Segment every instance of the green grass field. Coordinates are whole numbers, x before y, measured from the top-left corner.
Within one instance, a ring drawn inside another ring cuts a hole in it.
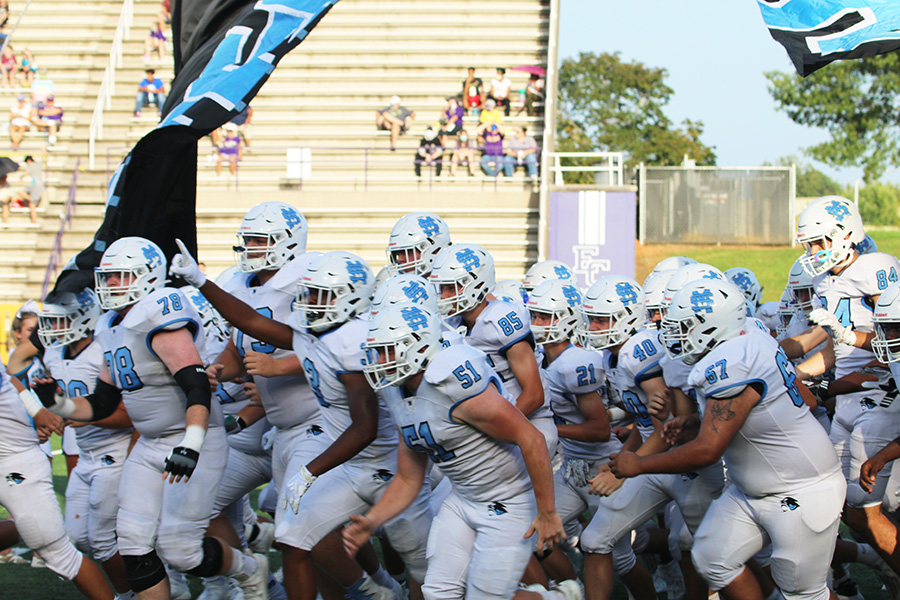
[[[640,283],[659,261],[669,256],[684,255],[705,263],[711,264],[723,270],[734,267],[745,267],[754,271],[764,288],[763,301],[778,301],[784,289],[791,265],[802,253],[800,246],[725,246],[669,245],[637,246],[636,257],[636,280]],[[900,231],[894,230],[870,231],[880,251],[900,257]]]
[[[799,247],[741,246],[714,247],[686,245],[643,246],[637,248],[636,278],[640,283],[658,261],[668,256],[685,255],[716,266],[723,270],[738,266],[746,267],[754,271],[764,287],[764,301],[778,301],[784,287],[790,267],[802,251]],[[34,569],[27,565],[0,565],[0,600],[76,600],[81,597],[70,583],[62,580],[46,569]],[[854,567],[853,574],[866,600],[879,600],[887,597],[876,577],[868,569]],[[900,256],[900,231],[875,231],[870,233],[882,251]],[[60,503],[64,505],[64,492],[67,478],[65,464],[62,456],[56,456],[53,463],[54,484]],[[624,600],[627,596],[623,588],[617,585],[615,597]],[[199,581],[193,580],[192,587],[195,597],[200,593]],[[280,559],[273,553],[272,557],[273,569],[280,565]],[[0,506],[0,519],[8,518],[8,513]],[[54,436],[54,447],[59,449],[59,440]],[[24,556],[30,558],[30,552]]]

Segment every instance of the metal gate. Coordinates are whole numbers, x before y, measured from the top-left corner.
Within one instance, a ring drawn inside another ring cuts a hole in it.
[[[639,238],[642,244],[743,244],[788,245],[793,243],[795,222],[794,211],[795,167],[761,167],[745,168],[723,167],[648,167],[641,165],[639,173]]]

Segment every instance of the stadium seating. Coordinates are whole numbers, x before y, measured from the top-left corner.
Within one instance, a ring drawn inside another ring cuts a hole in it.
[[[537,190],[520,169],[512,179],[468,176],[462,168],[454,179],[446,175],[450,152],[446,153],[444,177],[414,177],[411,160],[425,126],[437,122],[448,95],[458,93],[469,65],[488,83],[498,66],[504,66],[512,80],[512,114],[503,125],[525,124],[540,143],[543,119],[516,115],[528,74],[508,69],[516,65],[546,64],[550,0],[422,0],[410,1],[342,0],[299,48],[284,59],[253,104],[252,144],[234,177],[215,174],[213,148],[208,138],[201,141],[198,168],[198,229],[201,257],[214,275],[233,263],[230,248],[239,218],[252,204],[269,199],[285,200],[298,206],[310,220],[309,248],[317,250],[344,248],[359,253],[377,269],[385,263],[383,250],[390,227],[399,216],[413,210],[432,210],[446,217],[455,241],[475,241],[495,252],[499,278],[520,276],[537,255]],[[67,111],[59,142],[47,153],[49,187],[38,228],[26,228],[27,218],[16,212],[0,243],[0,303],[37,296],[77,156],[83,156],[78,181],[77,208],[71,230],[65,235],[63,261],[88,244],[102,216],[107,178],[131,146],[156,125],[151,107],[137,118],[132,115],[136,85],[149,65],[167,82],[172,76],[171,63],[143,62],[143,41],[160,4],[154,0],[136,0],[134,25],[124,46],[124,65],[117,72],[112,108],[104,114],[104,138],[98,142],[95,169],[85,168],[91,114],[122,4],[107,0],[93,0],[87,5],[66,0],[45,0],[32,4],[12,39],[16,48],[28,47],[54,82],[58,103]],[[375,130],[374,115],[396,93],[418,114],[414,128],[391,153],[388,132]],[[288,148],[308,148],[308,175],[301,180],[287,171]],[[21,154],[36,153],[44,147],[42,135],[28,135]],[[0,89],[0,99],[12,103],[13,93]],[[466,127],[472,131],[476,125],[467,117]]]

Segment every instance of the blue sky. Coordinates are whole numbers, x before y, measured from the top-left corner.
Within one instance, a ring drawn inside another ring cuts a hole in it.
[[[778,111],[767,90],[764,72],[774,70],[790,72],[793,68],[783,48],[772,39],[765,27],[755,0],[561,0],[559,59],[576,56],[580,52],[620,52],[623,59],[667,69],[669,85],[675,92],[665,111],[676,124],[687,118],[701,121],[705,124],[704,143],[715,146],[720,166],[756,166],[783,156],[794,155],[814,165],[842,183],[852,183],[862,172],[855,169],[834,170],[801,155],[803,149],[827,138],[825,131],[799,126]]]

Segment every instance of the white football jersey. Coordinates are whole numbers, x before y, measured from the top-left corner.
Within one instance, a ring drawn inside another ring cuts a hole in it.
[[[551,399],[551,406],[556,424],[584,424],[585,419],[580,410],[576,396],[598,391],[606,402],[606,374],[604,368],[604,351],[596,352],[570,345],[551,363],[544,368],[545,380]],[[559,436],[559,440],[566,458],[596,461],[607,459],[611,453],[618,452],[623,444],[613,435],[609,441],[600,443],[580,441]]]
[[[606,365],[610,383],[615,389],[626,410],[634,416],[635,423],[644,442],[654,431],[654,425],[647,409],[648,399],[640,384],[649,379],[663,375],[659,360],[666,354],[659,339],[659,331],[655,329],[640,329],[622,345],[617,356],[609,353]]]
[[[816,295],[821,301],[824,307],[836,316],[843,326],[850,327],[859,332],[872,332],[874,302],[870,305],[866,299],[880,295],[892,282],[897,282],[900,272],[900,261],[888,254],[878,252],[859,256],[837,277],[829,272],[812,279]],[[870,351],[843,344],[835,344],[835,357],[836,361],[835,378],[840,378],[866,365],[874,359],[874,354]]]
[[[69,358],[68,348],[61,345],[45,349],[43,360],[49,375],[55,379],[59,387],[69,397],[84,396],[93,392],[104,359],[101,347],[97,340],[94,340],[75,357]],[[117,446],[123,438],[131,438],[132,428],[116,429],[103,428],[88,424],[71,430],[75,433],[79,451],[91,453],[103,453],[110,445]]]
[[[751,328],[741,335],[721,343],[695,365],[690,374],[689,382],[697,390],[701,411],[705,410],[709,398],[730,398],[742,392],[748,385],[759,384],[762,388],[762,396],[726,449],[724,456],[729,478],[748,496],[757,497],[782,493],[811,484],[839,470],[838,460],[828,435],[812,415],[803,400],[797,387],[794,368],[776,341],[768,335]]]
[[[185,427],[186,397],[163,362],[151,348],[152,336],[161,330],[175,330],[186,326],[191,333],[200,355],[204,354],[201,320],[193,306],[179,289],[164,287],[149,294],[134,304],[123,318],[115,310],[104,313],[99,322],[94,336],[101,346],[113,385],[122,390],[122,399],[135,428],[143,437],[156,438],[182,432]],[[210,426],[221,426],[223,422],[219,404],[212,401],[210,409]]]
[[[507,397],[515,401],[521,393],[522,389],[515,377],[506,357],[506,352],[512,345],[525,340],[534,348],[534,341],[530,326],[530,317],[528,311],[523,304],[510,302],[503,300],[494,300],[488,302],[486,307],[478,316],[474,325],[463,339],[467,344],[480,350],[488,356],[489,363],[503,382]],[[532,419],[551,416],[549,393],[545,393],[545,400],[542,406],[528,416]],[[540,359],[536,356],[535,360],[540,365]]]
[[[452,346],[442,350],[431,360],[414,395],[408,395],[402,386],[388,388],[385,398],[397,427],[405,443],[414,450],[425,453],[451,482],[456,493],[472,502],[491,502],[513,497],[530,490],[531,484],[519,447],[500,442],[469,425],[455,421],[453,417],[454,408],[469,398],[481,394],[492,384],[502,391],[502,383],[490,366],[487,356],[479,350],[465,346]]]
[[[317,336],[303,330],[295,329],[293,341],[294,350],[299,358],[313,393],[320,406],[324,430],[332,440],[336,440],[352,423],[347,390],[338,377],[343,373],[362,373],[364,354],[363,345],[368,335],[369,320],[363,316],[358,316],[341,325]],[[397,440],[396,431],[387,408],[379,395],[379,418],[377,438],[350,460],[354,462],[369,461],[383,462],[385,457],[396,452]]]
[[[295,298],[302,271],[305,265],[304,261],[293,260],[280,268],[276,274],[263,285],[255,285],[258,281],[255,273],[236,272],[222,288],[229,293],[254,308],[257,312],[282,323],[289,323],[292,304]],[[270,423],[280,428],[288,428],[317,418],[319,409],[309,385],[303,375],[270,377],[254,376],[253,379]],[[291,350],[280,349],[245,334],[236,327],[232,333],[232,340],[242,358],[249,351],[268,354],[277,359],[294,355]]]
[[[6,456],[33,449],[39,442],[31,419],[27,413],[22,402],[5,369],[0,369],[0,456]]]

